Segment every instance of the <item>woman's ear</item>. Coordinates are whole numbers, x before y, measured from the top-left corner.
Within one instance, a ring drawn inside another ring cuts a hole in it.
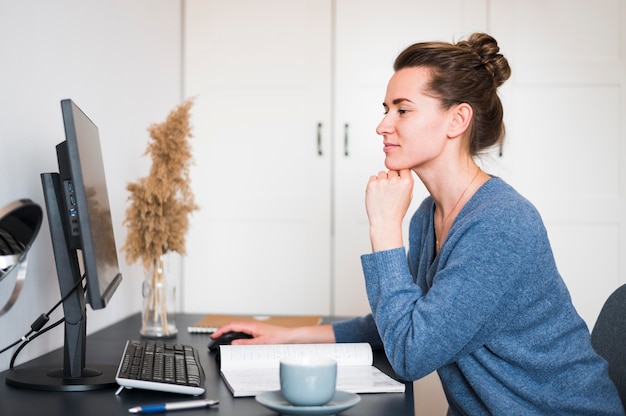
[[[450,108],[451,114],[451,119],[450,124],[448,130],[448,137],[457,137],[465,133],[470,127],[473,115],[473,109],[468,103],[462,103],[457,105]]]

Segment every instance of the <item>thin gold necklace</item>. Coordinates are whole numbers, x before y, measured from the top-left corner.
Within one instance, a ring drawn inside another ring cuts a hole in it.
[[[439,233],[436,232],[436,248],[438,252],[440,248],[439,238],[443,232],[445,228],[446,223],[460,202],[467,191],[475,181],[478,175],[481,170],[478,166],[476,173],[472,179],[463,191],[457,200],[448,214],[443,220]]]

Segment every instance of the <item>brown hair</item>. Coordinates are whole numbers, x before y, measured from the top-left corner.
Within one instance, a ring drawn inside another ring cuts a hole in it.
[[[443,42],[425,42],[413,44],[400,53],[394,64],[394,71],[409,67],[425,67],[431,70],[431,79],[428,85],[429,92],[439,98],[444,108],[449,108],[455,104],[466,103],[472,107],[474,114],[470,129],[470,134],[468,142],[469,152],[473,156],[491,147],[502,143],[505,131],[502,104],[497,94],[497,88],[511,76],[511,70],[505,57],[499,53],[499,48],[495,39],[486,33],[474,33],[466,40],[454,44]]]

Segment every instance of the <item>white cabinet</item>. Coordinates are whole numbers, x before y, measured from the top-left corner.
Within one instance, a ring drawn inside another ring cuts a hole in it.
[[[236,2],[188,0],[186,4],[185,31],[185,95],[197,97],[193,110],[194,146],[193,188],[201,209],[194,214],[188,239],[183,282],[184,310],[241,313],[329,313],[331,309],[331,254],[330,250],[331,180],[331,20],[330,1],[308,0],[245,0]]]
[[[618,273],[626,255],[620,242],[626,234],[624,202],[626,183],[619,161],[626,160],[624,136],[624,63],[619,47],[626,44],[626,32],[619,31],[626,0],[608,0],[572,5],[564,0],[549,0],[549,8],[522,1],[448,0],[438,2],[405,0],[245,0],[234,3],[211,0],[186,0],[184,87],[186,96],[198,96],[193,111],[195,163],[192,182],[201,210],[194,214],[188,239],[183,288],[184,310],[242,313],[330,313],[348,315],[368,312],[359,256],[370,250],[363,194],[368,177],[383,169],[382,141],[374,131],[382,116],[382,103],[395,56],[410,43],[426,40],[455,41],[476,30],[493,33],[513,68],[513,76],[500,92],[505,103],[508,138],[503,157],[485,160],[486,169],[505,178],[536,204],[545,219],[560,269],[582,316],[592,324],[606,295],[623,279]],[[427,193],[419,183],[414,194],[412,211]],[[594,275],[590,291],[589,275]]]
[[[518,0],[491,0],[492,29],[511,59],[513,77],[505,86],[506,121],[509,134],[500,168],[501,174],[537,206],[546,224],[559,270],[570,291],[575,306],[591,328],[604,302],[611,292],[626,280],[625,266],[626,256],[626,170],[623,165],[626,160],[626,60],[625,55],[626,33],[623,29],[626,16],[626,0],[600,0],[592,2],[571,2],[564,0],[533,2]]]

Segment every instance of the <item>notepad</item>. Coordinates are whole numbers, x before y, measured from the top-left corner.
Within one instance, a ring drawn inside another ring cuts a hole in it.
[[[358,393],[405,392],[405,385],[388,376],[373,365],[373,353],[371,347],[368,343],[339,343],[335,344],[283,344],[261,345],[220,345],[220,370],[223,378],[234,397],[256,396],[262,392],[280,390],[279,369],[280,359],[297,356],[322,356],[335,358],[338,365],[336,390]]]
[[[321,324],[321,316],[317,315],[273,316],[234,315],[216,314],[207,314],[203,319],[188,328],[188,333],[213,333],[220,327],[234,321],[246,321],[244,322],[255,321],[275,325],[287,327],[312,326]]]

